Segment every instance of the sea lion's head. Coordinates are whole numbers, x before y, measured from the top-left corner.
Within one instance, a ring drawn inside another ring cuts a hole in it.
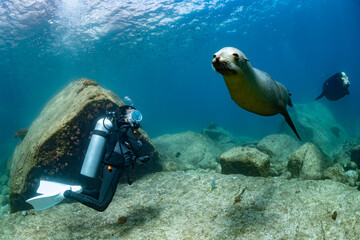
[[[227,47],[223,48],[213,55],[212,65],[214,69],[218,72],[223,75],[233,75],[244,72],[244,69],[247,65],[249,61],[243,53],[239,50],[235,48],[231,47]]]
[[[341,78],[343,82],[341,83],[343,83],[343,87],[347,89],[350,85],[350,83],[347,76],[344,72],[341,72]]]

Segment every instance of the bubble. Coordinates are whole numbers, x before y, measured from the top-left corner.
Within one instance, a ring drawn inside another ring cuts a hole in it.
[[[133,102],[130,97],[126,96],[125,95],[124,100],[125,104],[131,106],[133,106]]]

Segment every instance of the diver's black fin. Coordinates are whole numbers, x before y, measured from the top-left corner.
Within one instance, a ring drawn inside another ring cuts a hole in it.
[[[284,117],[287,123],[291,128],[300,141],[302,141],[299,135],[298,134],[294,124],[293,123],[291,119],[289,114],[288,113],[286,109],[285,110],[283,114],[282,114]]]
[[[315,100],[317,100],[323,97],[324,95],[323,91]]]

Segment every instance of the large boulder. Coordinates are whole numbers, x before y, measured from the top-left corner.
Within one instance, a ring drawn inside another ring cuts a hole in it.
[[[159,154],[159,160],[164,170],[172,171],[181,170],[194,170],[199,169],[214,170],[220,173],[220,167],[218,158],[222,151],[220,147],[215,144],[212,140],[199,133],[189,131],[184,133],[172,134],[167,134],[153,139],[153,141]]]
[[[270,176],[276,176],[280,175],[287,170],[287,157],[291,154],[301,146],[301,142],[299,140],[292,137],[286,134],[274,134],[268,136],[264,138],[257,144],[256,148],[270,156]]]
[[[287,165],[288,170],[292,175],[294,177],[299,177],[305,179],[315,179],[313,180],[323,179],[323,171],[332,165],[331,159],[315,145],[311,143],[306,143],[293,153],[289,156],[288,161],[288,167]]]
[[[347,140],[349,137],[347,133],[344,129],[335,119],[331,112],[322,104],[318,102],[316,102],[309,104],[294,104],[294,107],[291,111],[291,117],[303,142],[311,142],[315,144],[321,148],[326,154],[331,155],[332,150]],[[289,134],[293,134],[291,129],[285,123],[281,126],[280,131],[285,132]]]
[[[112,92],[99,87],[97,83],[88,79],[81,79],[73,82],[48,102],[40,114],[30,127],[26,136],[16,148],[13,155],[10,172],[11,177],[10,184],[10,206],[12,212],[30,208],[29,204],[25,203],[25,200],[34,196],[40,179],[49,179],[63,182],[71,184],[94,185],[100,184],[98,180],[92,180],[79,174],[87,148],[96,122],[104,115],[106,111],[117,111],[124,103],[117,95]],[[140,129],[138,134],[143,143],[142,154],[150,155],[156,159],[157,155],[155,148],[152,144],[146,132]]]
[[[221,173],[226,174],[237,174],[237,173],[249,176],[261,176],[265,177],[268,176],[270,167],[270,157],[264,153],[260,151],[255,148],[245,147],[236,147],[224,153],[220,157],[221,169]]]

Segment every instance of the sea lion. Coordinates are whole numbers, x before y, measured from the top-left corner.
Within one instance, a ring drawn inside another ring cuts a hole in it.
[[[318,100],[324,96],[329,100],[334,101],[338,100],[346,95],[349,95],[350,93],[348,89],[350,85],[348,78],[344,72],[339,72],[334,75],[325,81],[322,88],[322,93],[314,100]]]
[[[283,115],[286,121],[298,138],[301,140],[291,119],[286,108],[287,105],[292,106],[290,95],[285,87],[281,83],[274,81],[270,75],[258,69],[252,67],[249,61],[241,51],[232,47],[226,47],[214,54],[212,62],[214,69],[222,75],[224,79],[231,97],[237,105],[246,110],[253,113],[265,116],[271,116],[279,113],[279,114]]]

